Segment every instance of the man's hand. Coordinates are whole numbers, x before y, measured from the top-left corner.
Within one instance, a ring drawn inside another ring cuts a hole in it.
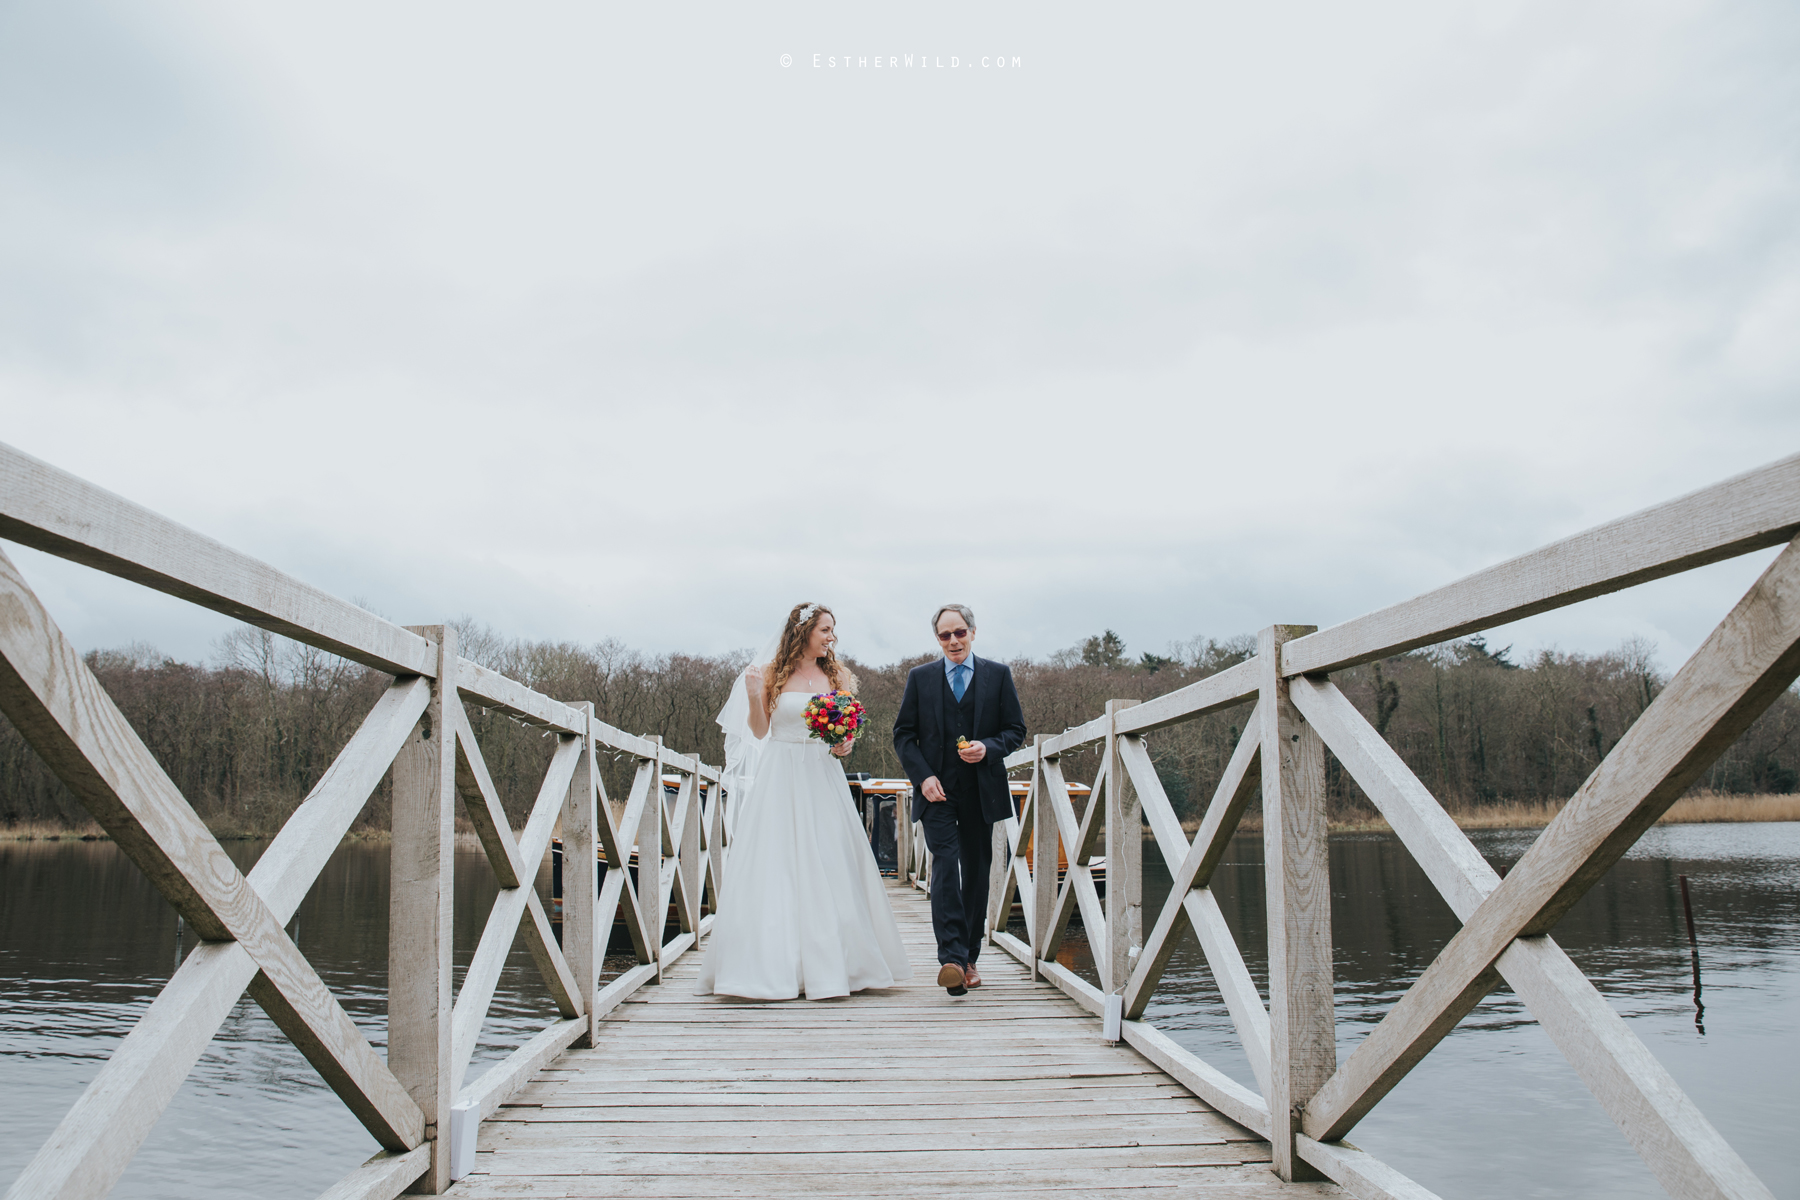
[[[958,754],[962,761],[972,764],[983,761],[987,752],[986,742],[978,741],[973,741],[958,747]]]
[[[921,786],[921,791],[928,802],[937,803],[945,802],[947,798],[937,777],[933,776],[926,779]]]

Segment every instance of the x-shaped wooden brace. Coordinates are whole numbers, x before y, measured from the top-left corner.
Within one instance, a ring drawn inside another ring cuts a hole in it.
[[[660,833],[648,837],[645,833],[659,829],[660,817],[650,806],[654,803],[660,809],[660,763],[658,758],[640,759],[621,819],[616,822],[602,791],[597,808],[596,829],[609,864],[596,908],[596,935],[604,937],[612,924],[614,912],[622,910],[640,964],[655,964],[665,909],[655,915],[655,931],[651,932],[650,917],[639,897],[645,894],[644,880],[659,880],[660,865],[646,870],[646,863],[659,863]],[[635,885],[628,874],[633,845],[620,834],[629,829],[639,848],[639,878]],[[654,898],[657,888],[654,884],[647,893]]]
[[[1800,542],[1790,544],[1633,725],[1504,879],[1498,877],[1381,739],[1330,684],[1298,677],[1290,690],[1295,704],[1377,804],[1464,924],[1443,951],[1303,1108],[1302,1132],[1319,1143],[1339,1140],[1504,977],[1560,1046],[1672,1195],[1764,1198],[1770,1194],[1546,933],[1800,673]]]
[[[429,683],[419,678],[400,679],[386,694],[247,879],[234,865],[153,758],[7,557],[0,552],[0,709],[202,939],[18,1182],[40,1194],[94,1195],[110,1188],[245,987],[383,1147],[396,1150],[419,1146],[425,1135],[424,1115],[285,932],[284,926],[429,702]]]
[[[703,816],[699,798],[700,776],[694,772],[682,775],[673,804],[658,804],[662,814],[661,833],[665,858],[660,892],[662,913],[666,915],[671,898],[675,903],[680,931],[697,935],[701,920],[701,897],[705,883],[706,862],[701,853]]]
[[[1254,707],[1191,844],[1185,835],[1157,775],[1142,737],[1120,737],[1119,753],[1139,794],[1145,815],[1172,878],[1171,890],[1124,990],[1124,1015],[1131,1020],[1141,1019],[1177,945],[1184,925],[1195,933],[1265,1098],[1270,1084],[1270,1019],[1209,884],[1249,803],[1260,794],[1260,734]]]
[[[703,808],[703,819],[705,831],[706,885],[702,892],[703,900],[710,895],[712,911],[717,912],[729,847],[729,824],[725,819],[727,807],[722,781],[715,781],[706,789]]]
[[[541,975],[562,1017],[569,1020],[585,1013],[593,981],[579,982],[557,942],[533,883],[584,750],[582,737],[562,734],[521,835],[515,839],[462,705],[459,699],[444,706],[456,739],[456,786],[501,887],[455,1002],[452,1021],[451,1092],[460,1091],[515,933],[523,932]],[[580,869],[587,856],[565,846],[564,872]]]
[[[1067,853],[1068,867],[1051,918],[1033,950],[1041,961],[1053,961],[1078,905],[1089,944],[1097,948],[1106,946],[1106,924],[1104,910],[1092,877],[1092,863],[1105,839],[1107,802],[1103,790],[1110,787],[1104,764],[1095,777],[1083,816],[1078,823],[1058,759],[1044,758],[1037,804],[1047,801]],[[1038,870],[1057,871],[1057,861],[1049,847],[1034,851]],[[1094,959],[1104,992],[1111,988],[1106,954],[1096,952]]]
[[[991,898],[988,915],[988,932],[1005,929],[1015,894],[1026,897],[1032,896],[1033,883],[1030,866],[1023,849],[1034,814],[1039,783],[1035,769],[1030,788],[1016,816],[1009,816],[1001,824],[1005,836],[1008,854],[1000,884]],[[1035,911],[1029,902],[1022,905],[1027,932],[1027,942],[1035,944]]]

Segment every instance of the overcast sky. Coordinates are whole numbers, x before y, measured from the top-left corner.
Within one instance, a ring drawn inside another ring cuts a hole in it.
[[[952,598],[975,606],[987,654],[1042,655],[1110,626],[1137,652],[1282,621],[1333,624],[1564,535],[1800,450],[1800,8],[1790,3],[1047,4],[749,5],[25,3],[0,5],[0,439],[408,624],[469,615],[510,634],[714,653],[757,644],[801,598],[834,605],[847,651],[877,663],[924,649],[930,609]],[[1595,651],[1642,634],[1676,666],[1768,560],[1767,553],[1506,629],[1499,640]],[[20,561],[80,646],[148,641],[182,658],[207,658],[224,620],[28,552]]]

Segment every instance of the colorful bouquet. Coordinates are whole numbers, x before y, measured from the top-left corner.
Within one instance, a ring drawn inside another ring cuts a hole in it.
[[[814,695],[808,702],[802,716],[813,736],[832,746],[853,739],[861,733],[868,720],[867,710],[849,693],[840,690]]]

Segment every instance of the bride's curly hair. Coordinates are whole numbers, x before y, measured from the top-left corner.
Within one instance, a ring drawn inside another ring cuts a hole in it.
[[[786,683],[800,666],[808,643],[821,618],[826,614],[836,615],[827,607],[818,603],[803,602],[794,606],[788,617],[776,652],[765,677],[765,707],[771,711]],[[838,660],[833,649],[815,660],[835,690],[853,694],[858,686],[857,678],[849,668]]]

